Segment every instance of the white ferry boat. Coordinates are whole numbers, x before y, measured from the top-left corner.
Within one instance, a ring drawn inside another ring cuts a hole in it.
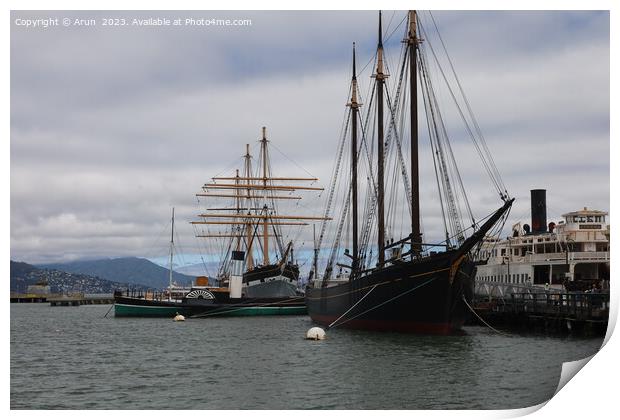
[[[486,237],[477,256],[476,294],[500,297],[515,293],[530,292],[544,290],[566,291],[581,290],[609,290],[609,271],[610,259],[609,226],[606,222],[607,212],[587,208],[562,215],[563,219],[557,223],[546,221],[546,190],[531,190],[532,225],[517,223],[512,226],[512,236],[502,239],[495,237]]]

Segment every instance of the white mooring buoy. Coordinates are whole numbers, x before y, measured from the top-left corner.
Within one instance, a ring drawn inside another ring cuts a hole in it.
[[[185,321],[185,317],[177,312],[175,318],[174,316],[173,321],[177,322],[180,321]]]
[[[306,339],[311,340],[324,340],[326,337],[325,332],[322,328],[318,327],[312,327],[307,331],[306,335]]]

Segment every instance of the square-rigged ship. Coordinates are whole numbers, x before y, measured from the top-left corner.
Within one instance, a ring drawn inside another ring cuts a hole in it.
[[[350,131],[350,178],[344,202],[323,276],[310,279],[305,296],[310,316],[317,323],[331,327],[445,334],[461,329],[473,295],[475,268],[469,253],[479,247],[485,235],[495,228],[501,228],[514,200],[507,193],[450,60],[445,72],[436,56],[437,47],[445,47],[443,40],[435,49],[429,40],[429,31],[422,24],[417,13],[411,10],[408,15],[400,62],[393,89],[387,89],[387,61],[384,55],[381,13],[379,17],[379,33],[374,66],[374,85],[369,96],[366,116],[361,116],[355,58],[355,44],[353,51],[353,76],[351,82],[345,133],[339,146],[337,156],[342,156],[345,146],[346,133]],[[503,204],[482,221],[476,221],[471,211],[438,104],[429,70],[430,64],[440,68],[444,80],[451,69],[455,80],[449,90],[485,168]],[[439,191],[439,201],[446,239],[440,244],[424,243],[420,227],[420,204],[418,142],[418,81],[421,87],[422,101],[425,109],[432,159]],[[398,232],[397,228],[386,226],[387,222],[396,223],[403,220],[396,213],[404,207],[398,205],[404,196],[411,216],[409,235],[403,239],[386,241],[386,233]],[[363,227],[359,230],[358,197],[358,165],[368,163],[366,198],[363,202]],[[345,250],[346,263],[335,263],[340,252],[342,231],[347,221],[351,228],[351,251]],[[402,146],[405,120],[409,120],[410,136],[410,162],[407,170]],[[331,214],[336,181],[332,179],[325,216]],[[327,230],[323,223],[318,249]],[[464,228],[463,214],[467,215],[470,226]],[[342,173],[339,159],[334,174]],[[386,188],[391,189],[392,197],[386,200]],[[431,50],[431,62],[422,41]],[[372,235],[376,235],[375,245],[371,246]],[[374,132],[377,141],[369,144]],[[386,119],[388,124],[386,137],[384,130]],[[433,17],[428,15],[438,33]],[[386,163],[394,162],[393,167],[386,167]],[[340,268],[335,276],[334,265]]]
[[[184,291],[175,297],[171,279],[167,293],[145,293],[131,296],[115,293],[115,316],[173,316],[177,313],[186,316],[200,317],[264,315],[298,315],[307,313],[303,294],[299,287],[299,267],[294,258],[294,240],[288,240],[285,244],[283,226],[303,227],[313,220],[325,220],[329,218],[291,214],[282,214],[277,203],[282,200],[298,202],[302,197],[291,194],[297,191],[323,191],[321,187],[297,184],[318,181],[315,177],[280,177],[273,174],[270,162],[266,130],[263,126],[257,169],[253,170],[249,143],[246,147],[242,174],[238,169],[234,176],[212,178],[212,182],[204,184],[198,197],[205,197],[210,206],[205,213],[199,214],[200,220],[190,222],[195,226],[205,226],[196,236],[219,242],[216,247],[222,254],[217,276],[217,287],[209,286],[208,282],[198,282],[188,291]],[[172,257],[174,238],[174,215],[173,211],[170,253],[170,271],[172,279]],[[216,200],[226,200],[225,206],[211,205]],[[214,231],[213,226],[225,228]]]

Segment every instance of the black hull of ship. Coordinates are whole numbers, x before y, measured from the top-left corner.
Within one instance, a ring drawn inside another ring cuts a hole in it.
[[[347,328],[432,334],[449,334],[459,331],[464,323],[473,297],[476,266],[468,257],[469,253],[512,206],[514,199],[509,199],[493,214],[457,249],[439,253],[411,261],[397,260],[392,264],[361,275],[350,280],[334,286],[316,287],[306,287],[306,302],[309,314],[314,321],[323,325]]]
[[[298,295],[297,290],[297,283],[299,276],[299,270],[298,266],[290,263],[283,264],[285,265],[274,264],[258,267],[244,273],[243,277],[244,291],[244,296],[250,298],[285,297]]]
[[[248,271],[243,274],[243,283],[247,283],[280,275],[296,281],[299,277],[299,269],[297,265],[286,263],[283,268],[279,264],[274,264],[258,267]]]
[[[306,288],[306,302],[309,314],[316,323],[326,326],[332,325],[344,328],[429,334],[450,334],[460,330],[466,319],[468,309],[462,297],[470,302],[473,296],[475,268],[474,264],[466,260],[458,261],[459,253],[452,251],[433,256],[421,261],[403,262],[377,270],[357,279],[336,286],[316,288],[312,287]]]

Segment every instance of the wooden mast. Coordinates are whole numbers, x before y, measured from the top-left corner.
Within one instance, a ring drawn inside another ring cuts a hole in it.
[[[316,280],[318,277],[318,251],[319,251],[317,242],[316,237],[316,226],[317,225],[313,224],[313,243],[314,247],[313,252],[314,250],[313,267],[313,274],[312,279]]]
[[[348,105],[351,109],[351,173],[352,195],[351,199],[352,211],[352,253],[351,276],[357,268],[358,250],[358,202],[357,157],[357,127],[358,109],[360,105],[357,101],[356,57],[355,52],[355,42],[353,45],[352,83],[351,85],[352,91],[351,100]]]
[[[246,258],[246,270],[254,269],[253,242],[258,235],[262,235],[263,248],[263,264],[269,264],[269,237],[276,237],[276,232],[269,233],[269,229],[273,226],[306,226],[310,220],[331,220],[331,218],[290,215],[270,214],[269,200],[298,200],[303,197],[287,195],[299,190],[322,191],[323,188],[298,185],[275,184],[279,181],[302,181],[315,182],[318,178],[284,177],[271,177],[268,165],[268,158],[266,130],[263,126],[261,144],[261,154],[262,166],[259,170],[259,174],[252,174],[250,147],[246,143],[246,153],[244,157],[244,169],[242,175],[237,171],[235,176],[213,177],[214,182],[203,184],[203,192],[196,194],[198,196],[218,198],[231,198],[236,200],[235,205],[230,207],[215,207],[207,209],[208,213],[198,215],[202,220],[189,222],[196,225],[230,225],[245,226],[245,236],[247,253]],[[244,232],[237,232],[233,231],[225,234],[198,234],[197,237],[218,238],[237,238],[240,245],[243,241]],[[229,181],[229,183],[219,183],[215,181]],[[226,194],[219,193],[222,190],[228,190]],[[253,200],[262,200],[263,204],[258,203]]]
[[[377,59],[377,67],[375,76],[377,95],[377,160],[378,164],[377,173],[377,181],[378,185],[377,200],[378,233],[377,237],[378,251],[378,265],[383,267],[385,260],[384,252],[385,240],[385,230],[384,225],[385,221],[384,212],[384,133],[383,120],[384,84],[387,77],[384,73],[383,64],[382,26],[381,17],[381,12],[379,12],[379,25],[378,36]]]
[[[409,11],[409,28],[407,41],[409,50],[410,95],[411,153],[411,206],[412,210],[411,217],[411,248],[414,255],[419,255],[421,251],[420,212],[419,187],[419,169],[418,146],[418,117],[417,104],[418,100],[417,93],[417,53],[418,43],[416,23],[416,11]]]
[[[269,215],[268,214],[268,210],[266,194],[267,186],[267,155],[266,146],[267,142],[266,135],[266,127],[262,127],[262,133],[261,146],[263,169],[263,184],[265,193],[264,204],[264,208],[265,216]],[[267,217],[265,217],[263,223],[263,264],[268,266],[269,262],[269,249],[268,247],[269,243],[268,222]]]
[[[173,272],[173,261],[174,239],[174,207],[172,208],[171,229],[170,254],[169,267],[169,284],[168,297],[170,301],[172,297]]]
[[[237,196],[236,201],[236,211],[237,215],[241,215],[241,190],[237,189],[235,191]],[[242,234],[238,226],[236,227],[237,231],[233,235],[236,233],[236,251],[240,251],[241,247],[241,234]],[[236,178],[235,182],[238,186],[239,182],[239,169],[236,169]]]
[[[246,264],[247,270],[250,270],[254,268],[254,263],[252,251],[252,238],[253,240],[252,224],[249,218],[245,226],[246,232],[247,247]],[[249,144],[246,144],[246,153],[244,157],[244,161],[245,175],[247,184],[251,184],[252,180],[248,179],[251,177],[251,160],[250,149]],[[248,211],[249,213],[249,209],[252,205],[251,200],[251,189],[247,188],[246,192],[246,196]]]

